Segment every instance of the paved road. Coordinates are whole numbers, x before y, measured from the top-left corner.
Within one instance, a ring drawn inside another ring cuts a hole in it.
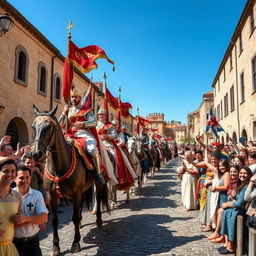
[[[176,169],[180,161],[176,159],[171,161],[158,173],[153,177],[148,179],[142,191],[135,194],[131,199],[130,203],[125,203],[125,195],[118,193],[119,207],[110,214],[106,213],[103,214],[104,225],[102,229],[98,229],[95,224],[96,217],[87,212],[84,212],[81,231],[81,247],[82,251],[74,255],[79,256],[92,255],[117,256],[132,255],[136,256],[157,255],[174,255],[172,256],[191,255],[203,256],[208,255],[218,255],[217,249],[221,244],[211,244],[206,237],[207,233],[201,232],[199,228],[198,211],[185,211],[181,204],[180,183],[177,178]],[[62,255],[71,255],[70,250],[74,234],[73,229],[73,224],[71,220],[71,215],[72,209],[70,205],[60,209],[65,212],[60,214],[59,235],[61,240],[60,244]],[[47,232],[41,235],[41,245],[43,256],[49,255],[52,244],[52,235],[50,225],[47,225]]]

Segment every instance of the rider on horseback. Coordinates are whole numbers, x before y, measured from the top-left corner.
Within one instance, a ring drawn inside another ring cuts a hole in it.
[[[131,136],[131,134],[126,131],[126,127],[127,126],[123,125],[122,124],[121,131],[124,136],[125,142],[126,145],[128,141],[128,140]]]
[[[103,108],[98,111],[98,119],[97,130],[100,139],[107,150],[111,155],[115,162],[115,174],[117,178],[119,183],[118,186],[120,190],[126,189],[130,187],[133,183],[134,179],[130,173],[127,169],[124,158],[120,149],[116,141],[118,135],[114,125],[106,120],[106,112]]]
[[[140,137],[144,147],[145,152],[147,156],[147,160],[150,167],[152,167],[152,161],[149,149],[149,137],[145,130],[146,129],[142,126],[140,129]]]
[[[92,157],[94,161],[96,168],[97,172],[96,179],[100,184],[105,184],[105,181],[101,172],[101,160],[96,140],[97,134],[94,128],[96,127],[96,119],[91,108],[81,102],[82,98],[81,92],[77,88],[73,87],[71,91],[71,100],[72,106],[65,105],[61,116],[59,120],[61,127],[64,128],[66,123],[65,117],[68,112],[68,131],[66,131],[69,140],[74,140],[74,143],[77,147],[79,152],[83,157],[85,161],[88,161],[85,154],[84,150],[89,153]]]

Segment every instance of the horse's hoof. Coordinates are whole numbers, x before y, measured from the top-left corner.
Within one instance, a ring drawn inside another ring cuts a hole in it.
[[[50,256],[60,256],[60,248],[58,246],[54,246],[53,245],[52,250],[50,254]]]
[[[71,249],[71,253],[76,253],[82,250],[81,249],[81,248],[79,243],[77,242],[73,242]]]
[[[97,219],[96,222],[96,224],[98,228],[102,228],[103,226],[103,221],[101,219]]]

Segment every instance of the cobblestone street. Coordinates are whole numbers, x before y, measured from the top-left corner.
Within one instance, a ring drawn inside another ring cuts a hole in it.
[[[176,169],[179,164],[179,159],[172,160],[164,167],[152,178],[149,177],[142,191],[138,192],[136,187],[135,195],[131,197],[130,203],[125,203],[125,195],[118,192],[119,207],[110,214],[106,213],[103,214],[104,225],[102,229],[98,229],[95,224],[96,217],[87,212],[83,214],[81,233],[81,252],[73,255],[104,255],[108,256],[121,255],[181,255],[218,255],[217,249],[221,244],[211,244],[206,237],[207,233],[200,232],[198,217],[199,211],[185,211],[181,204],[180,183],[177,177]],[[73,239],[74,229],[71,219],[72,209],[70,205],[60,208],[65,213],[60,213],[59,232],[60,244],[62,255],[71,255],[70,250]],[[49,254],[52,244],[52,236],[51,227],[48,222],[47,228],[47,232],[41,234],[41,246],[44,256]]]

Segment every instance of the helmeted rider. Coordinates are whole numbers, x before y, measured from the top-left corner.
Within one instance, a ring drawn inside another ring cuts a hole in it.
[[[65,128],[66,122],[65,116],[68,112],[68,131],[66,131],[67,136],[68,140],[73,140],[75,145],[78,149],[80,154],[82,155],[85,162],[87,164],[88,159],[84,150],[89,153],[92,157],[97,171],[96,180],[102,184],[105,184],[105,181],[101,172],[101,160],[98,148],[96,139],[97,133],[95,129],[97,121],[93,113],[93,111],[89,106],[85,106],[82,102],[82,94],[78,88],[73,87],[71,91],[71,102],[72,106],[65,105],[59,121],[62,128]]]

